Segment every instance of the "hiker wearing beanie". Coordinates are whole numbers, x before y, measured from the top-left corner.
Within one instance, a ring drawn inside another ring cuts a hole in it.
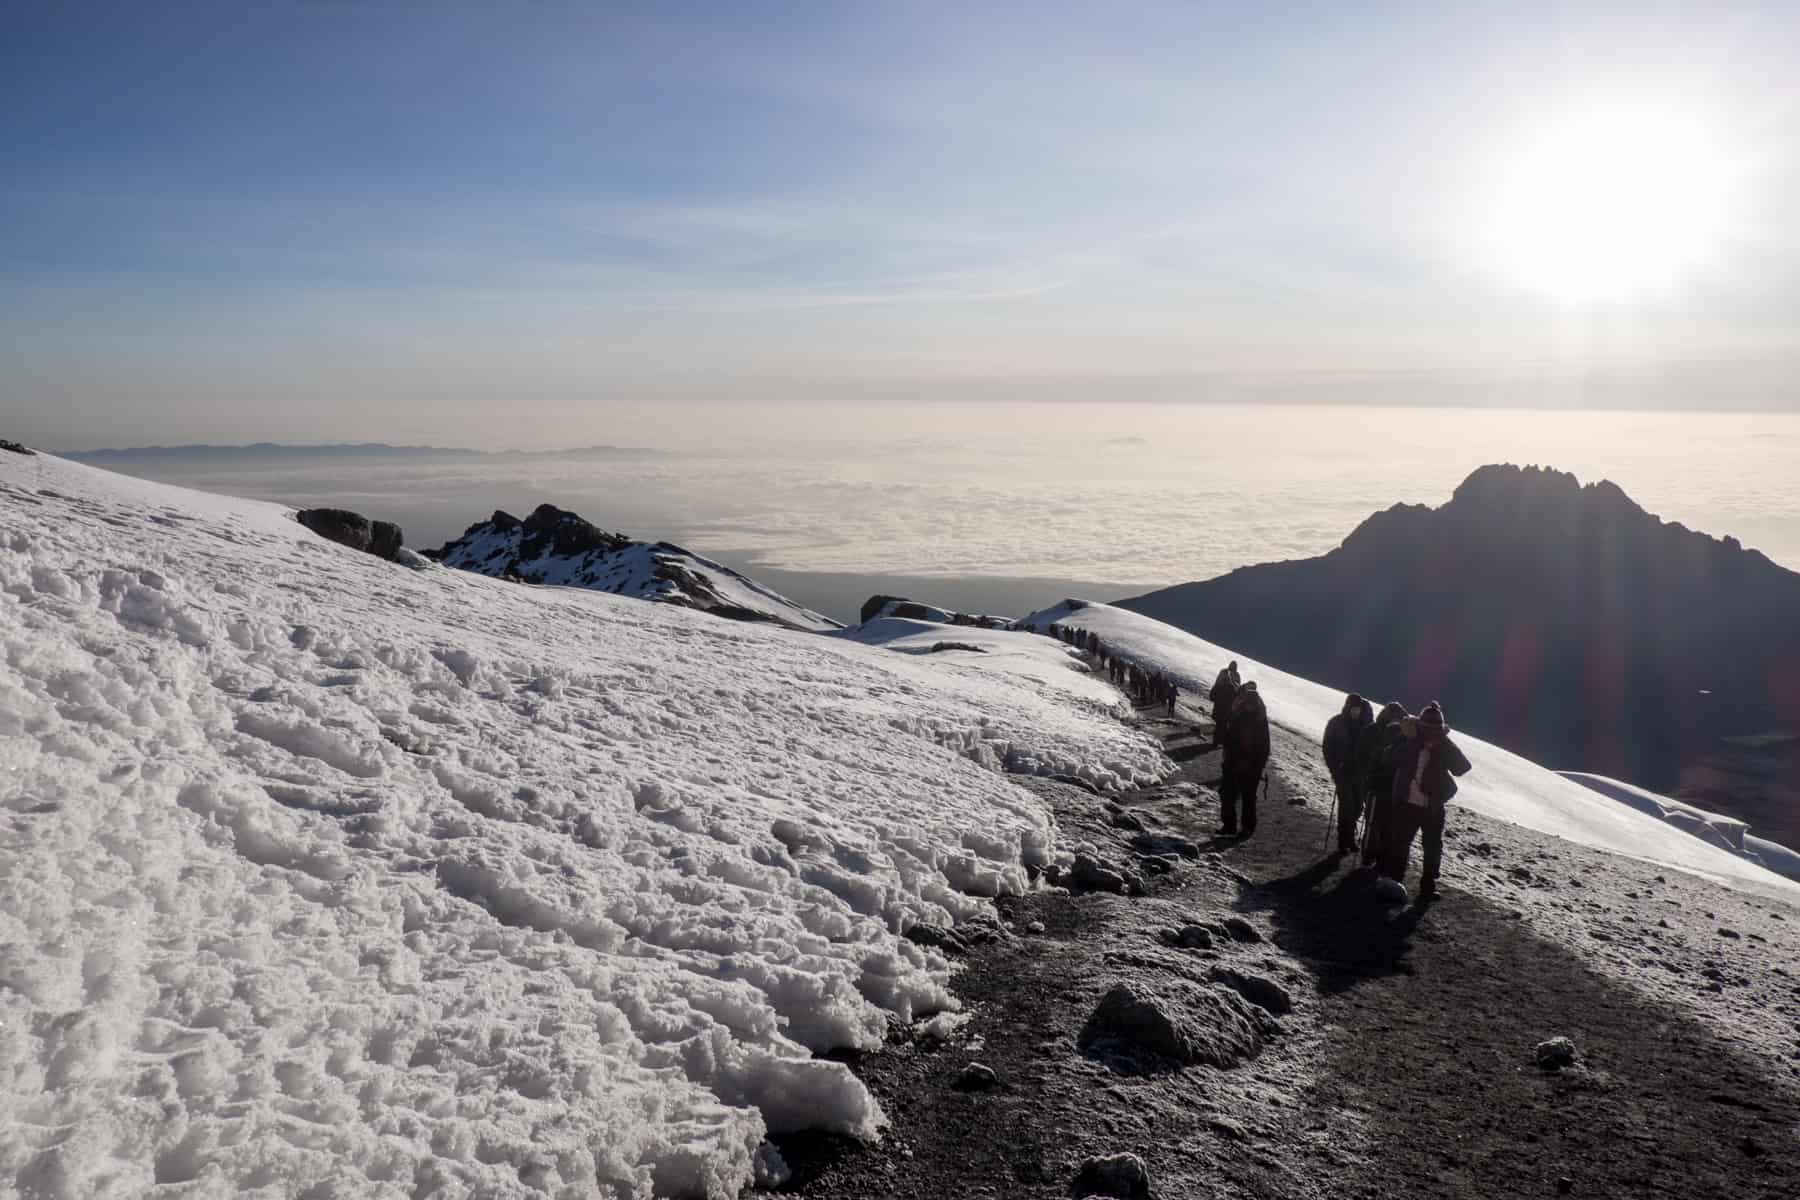
[[[1353,779],[1368,810],[1368,825],[1364,836],[1361,861],[1364,866],[1374,865],[1379,859],[1384,846],[1383,838],[1391,797],[1394,768],[1385,762],[1384,753],[1391,745],[1402,740],[1400,722],[1411,715],[1399,702],[1391,702],[1384,706],[1373,724],[1361,730],[1357,737],[1352,766]]]
[[[1335,788],[1337,803],[1337,849],[1339,854],[1348,854],[1356,848],[1356,834],[1361,806],[1361,791],[1354,772],[1355,752],[1359,737],[1365,728],[1373,724],[1373,712],[1361,694],[1351,693],[1346,697],[1342,710],[1328,721],[1322,740],[1323,756]]]
[[[1223,746],[1225,731],[1231,716],[1233,703],[1240,686],[1237,661],[1233,660],[1220,671],[1209,694],[1214,725],[1214,746]]]
[[[1236,689],[1223,737],[1222,777],[1219,786],[1221,806],[1221,834],[1235,837],[1240,830],[1239,817],[1240,804],[1242,811],[1241,831],[1245,837],[1254,833],[1257,825],[1257,790],[1270,754],[1270,740],[1266,708],[1254,682],[1249,682]]]
[[[1418,894],[1420,900],[1434,899],[1440,866],[1447,805],[1458,789],[1454,778],[1467,774],[1472,765],[1451,739],[1441,706],[1433,701],[1416,717],[1401,720],[1402,737],[1385,751],[1383,758],[1394,767],[1385,843],[1380,868],[1383,875],[1398,882],[1404,878],[1413,839],[1423,830],[1423,859]]]

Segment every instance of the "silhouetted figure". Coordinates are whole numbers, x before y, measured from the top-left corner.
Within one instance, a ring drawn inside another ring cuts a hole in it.
[[[1241,805],[1242,817],[1241,831],[1245,837],[1253,834],[1257,824],[1257,790],[1270,754],[1270,740],[1266,709],[1253,681],[1235,689],[1223,739],[1222,779],[1219,786],[1222,832],[1227,836],[1235,836],[1240,830],[1239,817]]]
[[[1352,772],[1369,815],[1363,842],[1362,864],[1373,865],[1380,859],[1390,807],[1394,769],[1384,761],[1384,751],[1401,738],[1400,722],[1411,715],[1399,702],[1390,702],[1382,708],[1373,725],[1366,727],[1358,734],[1353,759]]]
[[[1334,784],[1337,801],[1337,849],[1341,855],[1355,850],[1357,824],[1360,814],[1361,791],[1354,772],[1355,751],[1358,739],[1363,730],[1373,723],[1373,714],[1369,705],[1360,694],[1352,693],[1346,697],[1342,710],[1328,721],[1322,740],[1323,755]]]
[[[1433,701],[1416,717],[1401,720],[1402,739],[1385,749],[1383,758],[1394,766],[1390,814],[1381,865],[1382,874],[1399,882],[1404,876],[1413,840],[1423,830],[1423,859],[1418,894],[1420,901],[1434,898],[1440,869],[1447,805],[1458,789],[1454,778],[1468,773],[1472,764],[1452,741],[1440,706]]]
[[[1179,695],[1179,687],[1174,678],[1166,675],[1163,680],[1163,686],[1168,716],[1173,717],[1176,712]]]
[[[1225,729],[1231,715],[1233,702],[1240,686],[1237,661],[1233,659],[1218,675],[1209,695],[1214,723],[1214,746],[1222,746]]]

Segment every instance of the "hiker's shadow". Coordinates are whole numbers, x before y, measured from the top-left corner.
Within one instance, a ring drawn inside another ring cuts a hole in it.
[[[1341,873],[1344,860],[1332,854],[1289,876],[1269,881],[1247,891],[1237,905],[1243,911],[1263,911],[1273,923],[1276,943],[1299,958],[1314,972],[1320,990],[1329,993],[1345,992],[1368,980],[1412,972],[1407,956],[1413,934],[1427,910],[1417,905],[1401,908],[1376,896],[1374,874],[1365,867]]]

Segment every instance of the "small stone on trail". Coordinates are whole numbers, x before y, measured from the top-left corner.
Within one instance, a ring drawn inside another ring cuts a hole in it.
[[[1537,1044],[1535,1051],[1536,1064],[1547,1070],[1554,1071],[1573,1065],[1577,1056],[1576,1048],[1572,1041],[1566,1037],[1556,1037]]]
[[[1128,880],[1125,874],[1103,863],[1085,852],[1078,852],[1074,858],[1073,864],[1058,882],[1073,889],[1121,893],[1128,890]]]
[[[1556,1189],[1559,1194],[1568,1194],[1572,1191],[1573,1185],[1573,1180],[1569,1176],[1559,1177],[1556,1183]]]
[[[1291,998],[1285,988],[1266,977],[1224,966],[1214,966],[1208,974],[1214,982],[1226,985],[1251,1002],[1271,1013],[1278,1015],[1288,1013],[1292,1008]]]
[[[997,1073],[990,1067],[979,1062],[967,1064],[958,1075],[956,1085],[960,1090],[983,1090],[998,1083]]]
[[[1409,896],[1405,887],[1399,881],[1384,877],[1377,879],[1373,887],[1373,894],[1377,899],[1394,904],[1404,904],[1408,902]]]
[[[1739,1144],[1740,1150],[1748,1157],[1759,1157],[1765,1152],[1764,1147],[1750,1135],[1746,1134]]]
[[[1140,985],[1116,984],[1103,997],[1083,1027],[1077,1042],[1084,1051],[1115,1059],[1124,1057],[1127,1066],[1142,1069],[1147,1064],[1129,1062],[1146,1054],[1184,1064],[1203,1063],[1223,1069],[1260,1053],[1265,1037],[1279,1033],[1280,1023],[1237,993],[1222,987],[1172,982],[1155,991]]]
[[[1210,930],[1198,924],[1187,924],[1177,928],[1160,930],[1160,938],[1167,944],[1184,949],[1211,949],[1214,943],[1213,936]]]
[[[1042,935],[1046,930],[1045,924],[1041,921],[1033,920],[1026,927],[1027,934]]]
[[[1240,916],[1232,916],[1224,919],[1222,923],[1226,934],[1234,941],[1244,943],[1259,943],[1263,941],[1262,934],[1249,922]]]
[[[1732,929],[1722,927],[1717,930],[1718,936],[1731,939],[1738,939],[1742,936],[1738,932]]]
[[[1128,1153],[1089,1157],[1082,1165],[1074,1181],[1074,1193],[1079,1196],[1101,1196],[1121,1198],[1121,1200],[1145,1200],[1149,1195],[1149,1177],[1143,1162],[1137,1155]]]

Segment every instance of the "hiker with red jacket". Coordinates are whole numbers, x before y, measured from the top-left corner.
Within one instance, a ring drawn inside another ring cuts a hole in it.
[[[1416,717],[1401,721],[1401,738],[1384,750],[1383,761],[1394,769],[1380,873],[1397,882],[1403,880],[1414,838],[1423,830],[1423,861],[1417,899],[1434,899],[1441,862],[1447,804],[1457,791],[1456,777],[1467,774],[1472,765],[1460,749],[1453,743],[1440,705],[1433,701]]]
[[[1359,734],[1374,722],[1371,706],[1360,694],[1352,693],[1346,697],[1342,710],[1328,721],[1322,739],[1323,756],[1335,787],[1337,803],[1337,849],[1339,854],[1347,854],[1356,849],[1356,835],[1361,806],[1361,790],[1355,777],[1354,760]]]
[[[1242,834],[1247,837],[1255,832],[1257,821],[1257,790],[1270,754],[1270,737],[1266,708],[1253,680],[1236,689],[1223,735],[1222,777],[1219,786],[1223,836],[1237,836],[1240,828],[1239,815],[1240,803],[1242,810]]]

